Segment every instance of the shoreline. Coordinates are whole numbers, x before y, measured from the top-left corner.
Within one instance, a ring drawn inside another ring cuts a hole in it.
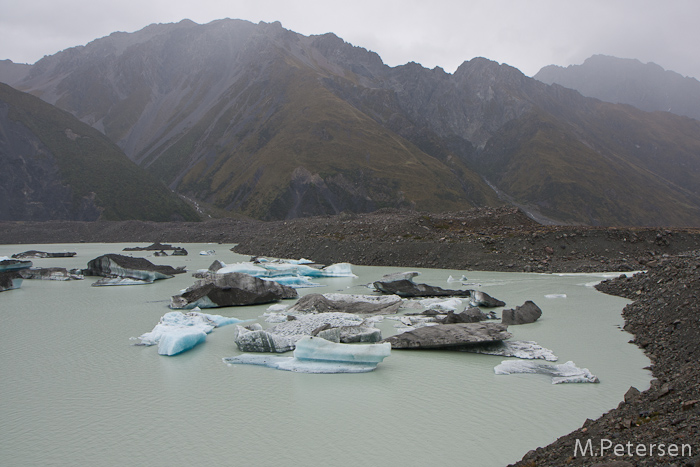
[[[627,462],[618,466],[687,465],[700,466],[700,307],[700,231],[691,229],[601,228],[574,226],[540,226],[513,208],[481,209],[459,213],[433,214],[394,211],[270,222],[223,219],[199,223],[154,223],[138,221],[110,222],[0,222],[0,244],[108,242],[152,243],[157,242],[236,243],[235,253],[292,258],[306,257],[322,263],[347,262],[360,265],[485,270],[509,272],[605,272],[646,270],[629,278],[622,277],[602,282],[596,287],[599,291],[633,300],[623,311],[626,329],[652,362],[652,383],[649,389],[640,393],[630,390],[621,403],[596,420],[585,420],[581,428],[563,436],[551,444],[528,452],[513,466],[593,466],[613,461]],[[589,442],[597,447],[608,441],[614,446],[624,446],[618,452],[612,447],[601,455],[578,448]],[[675,456],[668,446],[691,446]],[[660,456],[659,444],[666,446]]]

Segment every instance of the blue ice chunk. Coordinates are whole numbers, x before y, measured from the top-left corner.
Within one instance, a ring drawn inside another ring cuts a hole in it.
[[[223,361],[228,364],[249,364],[260,365],[281,370],[308,373],[357,373],[373,371],[380,362],[390,354],[391,348],[389,343],[359,345],[334,343],[318,337],[312,337],[306,336],[297,341],[294,357],[287,357],[253,354],[244,354],[234,357],[224,358]]]
[[[158,353],[161,355],[173,356],[191,349],[206,340],[206,333],[200,329],[194,328],[176,328],[162,335],[158,344]]]
[[[323,284],[317,283],[310,281],[307,277],[297,275],[293,276],[264,277],[260,279],[274,281],[287,286],[295,288],[302,288],[323,287]]]
[[[145,333],[140,336],[140,345],[158,345],[158,353],[162,355],[174,355],[184,352],[205,341],[206,335],[216,327],[242,322],[243,320],[208,314],[195,311],[184,314],[178,311],[165,313],[151,332]]]

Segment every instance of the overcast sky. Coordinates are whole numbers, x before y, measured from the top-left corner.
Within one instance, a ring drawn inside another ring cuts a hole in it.
[[[581,63],[591,55],[602,54],[656,63],[667,69],[700,79],[700,0],[357,0],[341,2],[327,0],[0,0],[0,58],[20,63],[34,63],[42,57],[70,47],[82,45],[116,31],[133,32],[153,23],[172,23],[187,18],[201,24],[217,19],[230,18],[269,22],[280,21],[285,28],[306,35],[333,32],[347,42],[377,52],[386,64],[393,66],[415,61],[429,68],[439,66],[452,73],[463,61],[480,56],[511,65],[531,77],[543,66],[551,64],[564,66]]]

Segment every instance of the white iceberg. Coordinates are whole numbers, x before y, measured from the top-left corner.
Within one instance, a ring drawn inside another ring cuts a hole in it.
[[[546,297],[544,298],[550,299],[567,298],[567,295],[565,294],[548,294],[544,296]]]
[[[264,280],[273,281],[290,287],[297,288],[302,288],[323,287],[323,284],[316,283],[309,280],[307,277],[298,275],[289,276],[285,275],[286,276],[266,277],[259,277]]]
[[[456,279],[451,275],[450,275],[447,280],[448,283],[459,282],[463,282],[468,280],[468,278],[464,275],[462,275],[460,279]]]
[[[554,355],[553,351],[544,347],[533,341],[502,341],[491,344],[475,346],[463,349],[465,351],[475,353],[507,357],[513,357],[523,359],[540,359],[548,361],[557,361],[558,357]]]
[[[557,365],[551,365],[546,363],[530,361],[511,361],[507,360],[498,365],[494,368],[495,374],[500,375],[531,373],[548,375],[552,377],[552,384],[569,383],[599,383],[599,379],[586,368],[579,368],[571,361]]]
[[[151,284],[155,281],[151,280],[143,280],[127,277],[102,277],[96,281],[91,284],[91,286],[99,287],[100,286],[117,286],[136,285],[140,285]]]
[[[193,311],[186,314],[176,311],[165,314],[151,332],[145,333],[138,338],[141,342],[137,345],[158,345],[158,354],[171,356],[184,352],[205,341],[206,335],[216,327],[242,322],[242,320]]]
[[[456,312],[462,307],[463,303],[461,299],[455,297],[447,299],[433,298],[423,299],[418,302],[427,310],[433,310],[438,312],[447,313],[448,311],[452,311]]]
[[[311,337],[307,336],[297,342],[293,357],[286,357],[244,354],[236,357],[231,357],[222,359],[228,364],[254,364],[282,370],[307,373],[357,373],[373,371],[382,360],[390,355],[391,348],[389,343],[359,345],[334,343],[318,337]]]

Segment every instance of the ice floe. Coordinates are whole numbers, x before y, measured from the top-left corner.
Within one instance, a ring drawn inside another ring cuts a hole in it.
[[[242,322],[242,320],[217,315],[213,315],[194,311],[184,314],[177,311],[165,313],[153,330],[138,337],[140,341],[139,345],[158,345],[158,354],[172,356],[188,350],[205,341],[206,335],[216,327]]]
[[[282,370],[306,373],[357,373],[373,371],[382,360],[390,355],[391,349],[389,344],[366,344],[362,345],[334,343],[318,337],[310,337],[306,336],[297,342],[293,357],[243,354],[235,357],[224,358],[223,361],[228,364],[254,364]]]
[[[541,362],[516,360],[518,361],[506,360],[494,368],[496,375],[503,375],[525,373],[530,373],[547,375],[552,377],[552,384],[569,383],[599,383],[598,378],[585,368],[579,368],[571,361],[557,365],[553,365]]]
[[[503,341],[499,342],[461,349],[464,351],[475,353],[507,357],[513,357],[523,359],[540,359],[548,361],[557,361],[558,357],[554,355],[553,351],[544,347],[533,341]]]

